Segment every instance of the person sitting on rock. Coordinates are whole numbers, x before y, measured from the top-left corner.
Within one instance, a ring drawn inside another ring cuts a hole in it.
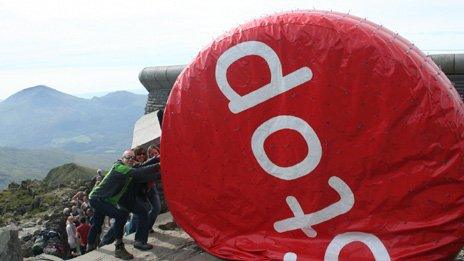
[[[96,237],[101,231],[101,227],[104,221],[105,215],[115,219],[115,236],[116,240],[115,249],[115,257],[123,259],[132,259],[133,255],[127,252],[122,241],[123,235],[123,228],[128,216],[128,211],[117,207],[121,197],[126,191],[132,182],[141,183],[156,179],[159,176],[160,164],[148,164],[142,167],[134,168],[135,162],[135,153],[131,150],[126,150],[123,154],[121,159],[116,162],[108,173],[103,179],[102,182],[93,188],[89,196],[89,201],[91,206],[94,210],[93,224],[90,230],[88,238],[87,251],[95,249]]]

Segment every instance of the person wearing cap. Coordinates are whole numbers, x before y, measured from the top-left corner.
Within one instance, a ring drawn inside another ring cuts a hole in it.
[[[136,163],[135,158],[135,153],[131,150],[126,150],[123,154],[120,160],[116,162],[108,173],[99,184],[94,187],[89,195],[89,201],[91,206],[94,210],[93,220],[93,224],[89,232],[87,247],[87,252],[96,248],[96,235],[100,233],[105,216],[108,216],[115,219],[114,231],[116,240],[115,247],[115,257],[120,258],[125,260],[132,259],[133,255],[127,252],[122,241],[123,235],[123,228],[129,214],[127,210],[117,207],[121,197],[127,190],[131,182],[138,183],[144,183],[159,177],[160,163],[148,162],[142,167],[134,168]]]

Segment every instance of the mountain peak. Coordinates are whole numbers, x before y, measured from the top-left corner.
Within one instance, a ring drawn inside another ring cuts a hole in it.
[[[55,101],[67,101],[79,99],[79,98],[73,96],[59,91],[45,85],[39,85],[27,88],[20,91],[7,98],[3,103],[8,104],[19,103],[28,102],[26,103],[33,102],[34,104],[39,103],[52,103]]]
[[[145,95],[135,94],[131,92],[127,91],[116,91],[107,94],[101,97],[94,97],[92,100],[99,103],[99,104],[103,104],[107,107],[115,107],[113,106],[121,107],[134,106],[138,106],[138,104],[144,104],[146,100],[146,96]]]
[[[43,89],[54,90],[54,89],[45,85],[35,85],[37,86],[33,86],[25,89],[23,90],[34,89]]]
[[[22,94],[41,93],[62,93],[52,88],[45,85],[38,85],[32,87],[26,88],[20,91],[13,95],[13,96],[17,94]]]

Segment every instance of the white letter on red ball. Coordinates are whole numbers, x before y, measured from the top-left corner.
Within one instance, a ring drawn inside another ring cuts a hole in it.
[[[230,111],[236,114],[248,109],[289,90],[305,82],[309,81],[312,77],[312,71],[307,67],[303,67],[283,77],[281,63],[277,55],[272,48],[262,42],[256,41],[248,41],[236,45],[224,52],[219,58],[216,65],[215,75],[218,86],[221,91],[229,100],[229,107]],[[227,71],[231,64],[242,58],[251,55],[256,55],[262,57],[267,63],[270,70],[271,78],[270,83],[241,97],[232,89],[227,78]]]
[[[281,115],[272,118],[260,125],[254,132],[252,136],[251,143],[253,154],[261,167],[269,174],[275,177],[285,180],[292,180],[306,175],[316,168],[320,161],[322,154],[322,148],[319,140],[315,132],[308,123],[298,117],[286,115]],[[280,167],[272,162],[267,155],[264,149],[264,141],[273,133],[284,129],[290,129],[296,131],[302,135],[308,147],[308,153],[304,159],[295,165],[288,167]]]
[[[360,232],[347,232],[342,234],[337,235],[330,243],[326,250],[324,260],[329,261],[338,260],[339,255],[342,249],[348,244],[354,242],[361,242],[369,248],[373,255],[376,261],[390,261],[390,257],[387,250],[379,238],[372,234]]]
[[[332,219],[340,215],[347,213],[353,206],[355,201],[353,193],[348,185],[338,177],[334,176],[329,179],[329,184],[340,196],[340,200],[327,207],[313,213],[305,214],[304,213],[297,199],[292,196],[287,196],[287,203],[294,215],[294,217],[288,218],[274,223],[274,229],[280,233],[300,229],[309,237],[314,237],[318,234],[311,226],[316,225]]]

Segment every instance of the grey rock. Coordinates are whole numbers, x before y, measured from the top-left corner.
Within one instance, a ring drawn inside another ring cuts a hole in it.
[[[33,253],[32,248],[34,244],[34,240],[29,240],[25,242],[21,245],[21,253],[24,259],[25,258],[33,256]],[[31,239],[33,239],[32,236]]]
[[[31,221],[27,222],[21,225],[22,228],[30,228],[36,226],[36,223],[34,221]]]
[[[21,241],[24,242],[30,241],[33,237],[33,236],[34,235],[29,233],[25,235],[20,238]]]
[[[42,229],[38,229],[33,232],[33,236],[35,237],[40,234],[41,230]]]
[[[18,228],[14,226],[9,226],[7,227],[0,228],[0,260],[18,261],[22,260],[21,245],[18,236]]]
[[[46,254],[42,254],[37,256],[26,258],[25,257],[24,261],[60,261],[64,260],[62,259],[61,258]]]
[[[63,253],[68,253],[69,251],[69,246],[67,243],[67,238],[65,217],[62,213],[58,213],[50,216],[50,220],[45,224],[45,228],[48,230],[52,230],[59,233],[60,237],[59,240],[64,247],[64,249]]]

